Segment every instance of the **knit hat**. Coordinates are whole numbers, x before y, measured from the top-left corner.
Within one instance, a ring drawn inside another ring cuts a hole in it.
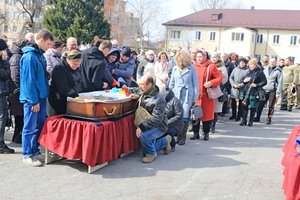
[[[2,51],[8,48],[7,43],[2,39],[0,39],[0,51]]]
[[[128,47],[124,47],[121,51],[121,55],[128,57],[132,56],[131,55],[131,49]]]
[[[65,44],[60,40],[57,38],[55,38],[53,43],[52,48],[55,49]]]

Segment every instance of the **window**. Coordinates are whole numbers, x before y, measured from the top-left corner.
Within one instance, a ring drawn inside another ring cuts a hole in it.
[[[17,26],[13,26],[13,32],[17,32]]]
[[[195,31],[195,40],[201,40],[201,31]]]
[[[263,34],[257,34],[256,39],[256,43],[262,44],[263,42]]]
[[[290,45],[295,46],[297,43],[297,36],[293,35],[292,37],[291,35],[290,41]]]
[[[244,33],[242,33],[232,32],[232,41],[243,41],[244,39]]]
[[[273,44],[279,44],[280,40],[280,35],[273,35]]]
[[[15,12],[13,14],[13,19],[17,19],[18,18],[18,14],[19,13]]]
[[[216,36],[216,32],[210,32],[210,41],[215,41]]]
[[[6,25],[4,25],[4,33],[7,33],[8,31],[8,26]]]
[[[293,64],[295,61],[295,57],[293,56],[289,56],[289,57],[291,60]]]
[[[175,39],[180,39],[180,31],[171,31],[171,33],[170,38]]]

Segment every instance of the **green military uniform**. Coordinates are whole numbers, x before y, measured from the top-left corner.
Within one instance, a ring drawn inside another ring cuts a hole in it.
[[[291,65],[289,66],[285,66],[282,71],[283,75],[283,96],[281,104],[283,104],[280,106],[287,106],[291,111],[293,104],[294,106],[294,101],[295,97],[292,92],[292,88],[294,81],[295,71],[296,67],[295,65]]]
[[[300,64],[299,64],[295,67],[294,74],[294,79],[293,83],[294,82],[296,86],[296,90],[295,105],[296,103],[298,110],[300,107]]]

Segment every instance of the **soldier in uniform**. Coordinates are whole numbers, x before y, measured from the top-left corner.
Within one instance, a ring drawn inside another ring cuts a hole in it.
[[[296,109],[300,109],[300,60],[298,61],[296,61],[295,64],[296,68],[295,66],[294,76],[295,90],[296,94],[295,97],[295,101]]]
[[[294,91],[295,84],[294,83],[295,70],[296,66],[295,65],[291,65],[292,62],[290,58],[286,58],[285,61],[285,66],[282,71],[283,75],[283,98],[282,98],[280,110],[285,110],[292,111],[292,108],[294,104],[294,100],[295,96],[293,95]]]

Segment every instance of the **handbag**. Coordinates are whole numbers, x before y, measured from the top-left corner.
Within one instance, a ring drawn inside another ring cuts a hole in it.
[[[195,105],[193,107],[192,105],[191,112],[191,119],[195,121],[199,120],[203,115],[203,112],[201,106]]]
[[[265,101],[266,99],[266,93],[264,89],[263,88],[259,88],[258,91],[258,97],[259,101]]]
[[[208,95],[209,99],[216,99],[221,96],[223,95],[223,94],[219,85],[218,86],[213,88],[211,86],[210,88],[206,88],[207,90]],[[210,69],[210,65],[207,70],[206,82],[208,82],[208,78]]]
[[[134,123],[136,127],[137,127],[146,120],[149,120],[147,119],[151,118],[151,114],[143,107],[140,104],[142,102],[139,102],[138,108],[137,108],[135,112],[135,116]]]

